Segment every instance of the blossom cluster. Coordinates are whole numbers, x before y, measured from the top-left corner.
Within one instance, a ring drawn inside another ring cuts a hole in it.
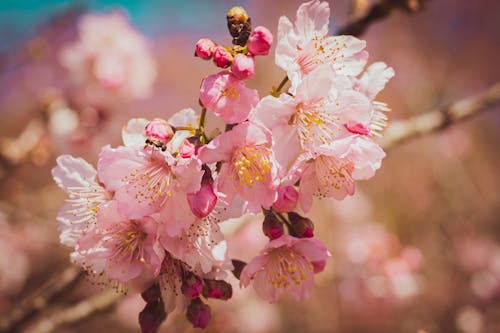
[[[320,240],[314,238],[314,223],[303,214],[310,210],[314,197],[342,199],[355,193],[355,181],[372,177],[386,155],[374,139],[385,127],[387,105],[374,99],[395,72],[383,63],[376,63],[365,69],[367,58],[365,42],[351,36],[328,36],[329,4],[315,0],[300,5],[294,24],[284,16],[279,21],[276,51],[276,64],[286,71],[287,78],[267,96],[261,99],[257,90],[246,87],[246,80],[255,74],[255,57],[267,55],[273,42],[273,34],[265,27],[252,28],[251,21],[243,8],[235,7],[228,12],[227,19],[232,45],[222,46],[205,37],[196,44],[195,55],[202,59],[213,59],[216,66],[225,69],[202,79],[199,98],[202,109],[200,116],[192,109],[181,110],[168,120],[135,118],[129,121],[122,131],[123,146],[104,146],[100,152],[96,169],[83,159],[65,155],[59,157],[52,174],[57,184],[67,192],[68,198],[58,217],[62,243],[73,248],[72,259],[92,274],[140,291],[147,304],[139,318],[143,331],[154,332],[167,314],[177,310],[184,313],[195,327],[206,327],[212,314],[204,299],[211,298],[226,300],[232,296],[232,286],[224,280],[230,270],[240,279],[240,287],[252,286],[261,298],[273,303],[286,292],[299,301],[311,294],[315,274],[323,271],[330,253]],[[247,214],[264,214],[262,229],[270,241],[249,264],[231,258],[218,223]],[[226,122],[225,130],[207,134],[205,120],[209,111]],[[288,80],[290,84],[286,91],[282,91]]]

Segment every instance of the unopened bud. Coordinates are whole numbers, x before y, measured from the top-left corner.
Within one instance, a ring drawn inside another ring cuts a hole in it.
[[[296,189],[292,186],[280,186],[278,189],[278,196],[277,201],[273,205],[273,209],[278,212],[283,213],[291,211],[296,207],[299,195]]]
[[[179,155],[183,158],[188,158],[196,154],[196,148],[194,144],[192,143],[187,139],[185,139],[180,146],[178,150],[179,150]]]
[[[204,280],[205,284],[203,290],[203,296],[206,298],[212,298],[226,300],[230,299],[232,296],[232,288],[231,284],[227,283],[226,281],[220,280],[209,280]]]
[[[233,38],[233,44],[236,45],[245,46],[247,42],[251,32],[251,20],[244,8],[237,6],[232,8],[228,11],[227,18],[227,24],[229,32]]]
[[[310,238],[314,236],[314,225],[311,220],[298,214],[294,212],[289,212],[288,215],[291,226],[290,235],[300,238]]]
[[[203,290],[203,287],[202,280],[197,276],[195,274],[189,273],[187,277],[183,280],[181,288],[183,295],[191,299],[199,297]]]
[[[283,227],[283,223],[272,213],[266,213],[265,216],[263,223],[262,228],[264,234],[271,239],[275,239],[280,237],[282,236],[284,232]]]
[[[190,193],[187,195],[187,199],[192,212],[196,216],[200,218],[204,218],[210,214],[213,210],[217,202],[217,197],[214,190],[213,185],[213,180],[210,169],[204,165],[203,167],[204,171],[204,175],[203,175],[200,189],[194,193]]]
[[[233,60],[233,56],[232,55],[228,50],[221,46],[216,46],[213,55],[213,59],[216,66],[222,68],[226,68],[230,66]]]
[[[156,333],[159,327],[166,317],[166,314],[164,308],[163,302],[159,301],[154,301],[156,302],[151,302],[146,304],[145,308],[139,313],[139,322],[141,329],[141,333]]]
[[[198,298],[192,300],[187,309],[186,318],[192,323],[195,328],[206,328],[211,318],[211,310],[209,306],[205,304]]]
[[[166,144],[173,137],[174,133],[172,128],[166,121],[162,119],[156,118],[147,124],[145,129],[146,135],[148,139],[156,141],[157,140],[164,144]]]
[[[213,41],[207,38],[201,38],[196,44],[195,52],[195,56],[197,56],[202,59],[207,60],[211,58],[214,52],[216,45]]]
[[[158,301],[161,297],[161,292],[158,284],[153,284],[152,286],[145,291],[141,293],[141,297],[142,297],[144,301],[148,303]]]
[[[237,54],[234,59],[231,68],[232,73],[234,74],[237,79],[243,80],[251,78],[255,73],[255,60],[253,56],[249,56],[241,54]]]
[[[271,47],[273,40],[273,36],[271,32],[267,28],[262,26],[258,26],[251,34],[249,38],[247,46],[250,53],[254,55],[267,55]]]

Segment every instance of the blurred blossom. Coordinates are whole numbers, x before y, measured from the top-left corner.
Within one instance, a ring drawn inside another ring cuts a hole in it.
[[[98,102],[108,94],[125,98],[144,98],[150,94],[156,74],[155,64],[147,40],[135,30],[129,23],[125,15],[119,12],[104,14],[88,14],[82,17],[78,26],[79,37],[77,41],[63,49],[60,55],[61,64],[68,69],[74,81],[83,88],[89,99]]]
[[[465,306],[459,310],[456,316],[455,320],[456,326],[461,332],[466,333],[478,333],[482,332],[483,324],[484,320],[483,315],[477,308],[470,306]]]

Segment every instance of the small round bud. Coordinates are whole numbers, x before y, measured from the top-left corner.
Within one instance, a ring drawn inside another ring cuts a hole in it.
[[[207,60],[211,58],[213,54],[216,44],[211,40],[207,38],[201,38],[196,44],[195,52],[195,56],[197,56],[202,59]]]
[[[186,318],[192,323],[194,328],[206,328],[211,318],[211,310],[209,306],[205,304],[198,298],[192,300],[187,309]]]
[[[187,139],[185,139],[182,143],[179,148],[179,155],[183,158],[189,158],[194,155],[196,154],[196,146]]]
[[[280,237],[284,234],[283,223],[272,213],[267,213],[263,222],[262,229],[264,234],[271,239],[275,239]]]
[[[283,213],[291,211],[296,207],[299,195],[296,189],[292,186],[280,186],[278,189],[278,197],[277,201],[273,205],[273,209],[278,212]]]
[[[271,47],[273,40],[273,36],[271,32],[267,28],[262,26],[258,26],[251,34],[249,38],[247,46],[250,53],[254,55],[267,55]]]
[[[288,212],[288,216],[291,226],[290,235],[300,238],[310,238],[314,236],[314,225],[311,220],[298,214],[294,212]]]
[[[156,302],[151,302],[146,304],[145,308],[139,313],[139,323],[141,328],[141,332],[146,333],[155,333],[158,329],[161,324],[166,318],[166,314],[164,308],[163,302],[159,301],[154,301]]]
[[[147,138],[152,139],[159,140],[160,142],[165,144],[170,141],[174,134],[174,132],[172,128],[166,121],[162,119],[156,118],[147,124],[145,129]]]
[[[241,80],[250,79],[255,73],[255,61],[254,57],[241,54],[237,54],[233,61],[231,66],[231,70],[235,77]]]
[[[199,277],[191,273],[183,280],[181,290],[184,295],[185,296],[192,299],[199,297],[203,290],[203,286],[202,281]]]
[[[233,23],[243,24],[247,22],[249,19],[249,17],[246,11],[243,7],[239,6],[234,6],[228,11],[227,16],[227,20],[232,22]]]
[[[213,184],[213,180],[210,169],[205,165],[203,166],[204,174],[202,180],[200,189],[196,192],[187,194],[187,199],[192,212],[196,216],[200,218],[204,218],[210,214],[213,210],[217,202],[217,197],[214,190]]]
[[[207,279],[204,280],[205,284],[203,290],[203,296],[206,298],[212,298],[224,300],[227,300],[231,298],[233,293],[231,284],[227,283],[226,281],[220,280],[211,280]]]
[[[213,57],[214,62],[218,67],[222,68],[226,68],[230,66],[233,60],[233,56],[232,55],[228,50],[221,46],[217,46],[214,50]]]

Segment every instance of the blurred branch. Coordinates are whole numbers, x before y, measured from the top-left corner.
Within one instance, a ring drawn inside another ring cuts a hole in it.
[[[408,12],[415,12],[421,10],[427,0],[382,0],[365,9],[366,6],[365,1],[356,1],[354,4],[357,8],[362,7],[362,11],[366,12],[362,16],[354,15],[354,20],[349,22],[337,32],[337,35],[348,35],[359,36],[367,29],[369,25],[386,17],[391,13],[393,9],[401,9]]]
[[[14,306],[11,312],[6,316],[0,319],[0,332],[15,332],[18,327],[30,318],[47,307],[53,299],[71,289],[79,280],[83,275],[81,269],[75,266],[67,267],[62,273],[58,274],[48,282],[33,295],[19,304]]]
[[[74,305],[66,308],[55,311],[30,327],[24,333],[46,333],[53,332],[59,326],[76,322],[86,318],[93,314],[107,310],[115,304],[122,296],[122,295],[111,289],[85,299]]]
[[[476,95],[468,97],[439,110],[432,111],[404,120],[392,122],[387,128],[384,133],[384,137],[380,141],[381,146],[385,149],[389,149],[410,139],[444,129],[457,122],[461,121],[478,114],[495,105],[500,105],[500,81],[482,92]]]

